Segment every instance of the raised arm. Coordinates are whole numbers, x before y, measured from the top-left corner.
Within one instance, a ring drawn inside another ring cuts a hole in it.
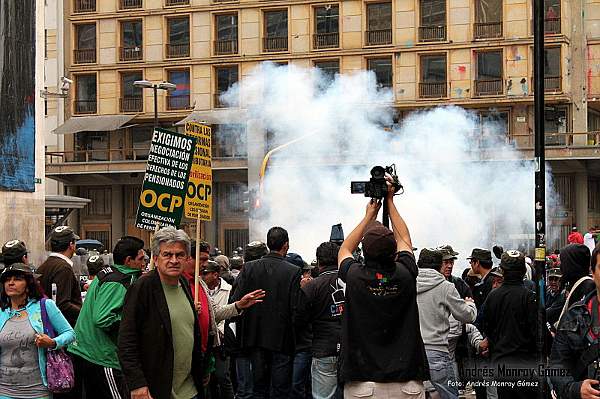
[[[397,243],[397,252],[406,251],[412,253],[412,242],[408,228],[405,222],[399,213],[393,201],[394,194],[394,190],[389,180],[388,181],[388,193],[386,198],[390,220],[393,228],[394,237]]]

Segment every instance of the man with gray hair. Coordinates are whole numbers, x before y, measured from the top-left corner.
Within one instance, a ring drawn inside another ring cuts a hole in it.
[[[130,287],[125,298],[118,342],[119,358],[126,383],[131,393],[131,399],[168,399],[172,398],[189,399],[202,397],[203,383],[203,357],[200,344],[201,338],[197,314],[188,282],[182,276],[185,262],[190,252],[190,239],[184,231],[166,226],[154,235],[151,245],[152,254],[156,268],[139,279]]]

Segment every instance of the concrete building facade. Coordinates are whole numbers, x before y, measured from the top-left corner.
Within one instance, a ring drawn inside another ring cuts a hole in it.
[[[56,59],[47,57],[47,73],[51,64],[75,82],[64,104],[64,119],[95,125],[95,132],[67,125],[57,142],[47,146],[46,176],[64,185],[55,187],[68,193],[93,200],[87,208],[73,215],[69,221],[87,238],[98,238],[109,246],[124,233],[149,237],[133,226],[153,121],[154,100],[152,91],[133,87],[135,80],[176,83],[176,91],[158,93],[157,108],[160,125],[169,128],[191,114],[213,126],[215,198],[213,222],[203,225],[203,236],[227,252],[248,240],[248,217],[242,201],[248,186],[255,187],[262,158],[271,144],[257,122],[243,118],[244,98],[232,107],[223,104],[219,95],[265,60],[305,67],[316,67],[331,75],[365,69],[374,70],[379,85],[393,89],[398,122],[410,111],[451,103],[478,112],[482,122],[493,121],[504,127],[504,139],[532,157],[533,149],[533,69],[532,2],[525,0],[394,0],[296,1],[262,0],[64,0],[63,11],[62,29],[47,27],[49,56],[56,46]],[[560,246],[573,224],[584,230],[600,221],[600,1],[545,0],[546,40],[546,134],[547,158],[554,173],[560,203],[550,211],[549,246]],[[62,126],[63,110],[58,103],[48,107],[48,117]],[[485,146],[487,133],[484,128],[475,139]],[[236,129],[238,136],[218,134],[224,129]],[[130,115],[128,122],[120,123],[115,116]],[[185,222],[183,226],[191,232],[194,224]]]

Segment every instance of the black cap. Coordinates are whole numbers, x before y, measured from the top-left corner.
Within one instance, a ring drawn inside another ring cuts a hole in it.
[[[33,275],[33,272],[30,266],[22,263],[15,263],[5,268],[0,275],[0,282],[4,282],[9,276],[21,274],[29,274]]]
[[[503,270],[501,268],[495,267],[491,269],[490,274],[497,277],[503,277]]]
[[[16,259],[21,260],[21,258],[27,254],[26,246],[24,242],[19,240],[12,240],[5,243],[2,248],[2,254],[5,259]]]
[[[457,259],[458,252],[455,252],[451,246],[447,244],[444,244],[436,249],[442,252],[443,260],[446,260]]]
[[[363,252],[366,258],[375,259],[383,259],[392,258],[396,252],[397,244],[392,231],[384,226],[379,221],[371,221],[369,224],[362,240],[362,244]]]
[[[104,262],[103,258],[99,255],[93,255],[88,258],[88,259],[86,263],[89,271],[90,266],[91,267],[98,270],[102,268],[104,266]]]
[[[301,268],[301,269],[305,269],[306,266],[308,266],[307,264],[302,258],[299,254],[288,252],[285,258],[286,261]]]
[[[243,265],[244,261],[242,257],[238,255],[231,257],[230,260],[230,266],[233,270],[234,269],[240,270]]]
[[[213,272],[220,273],[221,267],[217,262],[210,260],[209,260],[207,264],[203,270],[202,273],[209,273]]]
[[[484,249],[478,248],[474,248],[472,251],[471,256],[466,259],[473,259],[481,261],[485,261],[492,262],[491,251]]]
[[[247,262],[253,260],[259,259],[263,256],[269,253],[268,249],[265,243],[258,241],[253,241],[245,246],[244,255],[244,261]]]
[[[50,237],[50,241],[63,242],[68,242],[77,241],[81,238],[73,231],[73,229],[68,226],[58,226],[51,232]]]
[[[560,269],[561,268],[550,268],[548,272],[548,277],[562,277],[562,273]]]
[[[419,268],[430,268],[434,269],[439,270],[442,264],[443,254],[441,250],[430,248],[424,248],[420,251],[419,258],[417,264]]]
[[[526,272],[525,260],[525,256],[521,252],[514,250],[509,250],[504,252],[501,257],[500,266],[503,270],[503,272],[515,271],[516,272]]]

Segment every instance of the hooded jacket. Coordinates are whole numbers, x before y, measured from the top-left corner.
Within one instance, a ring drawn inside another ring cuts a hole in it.
[[[453,283],[446,280],[443,275],[434,269],[426,268],[420,268],[417,280],[417,299],[421,334],[426,350],[434,350],[448,352],[448,335],[450,328],[449,316],[453,315],[456,320],[466,323],[471,323],[475,320],[477,313],[475,303],[465,301],[461,299]]]

